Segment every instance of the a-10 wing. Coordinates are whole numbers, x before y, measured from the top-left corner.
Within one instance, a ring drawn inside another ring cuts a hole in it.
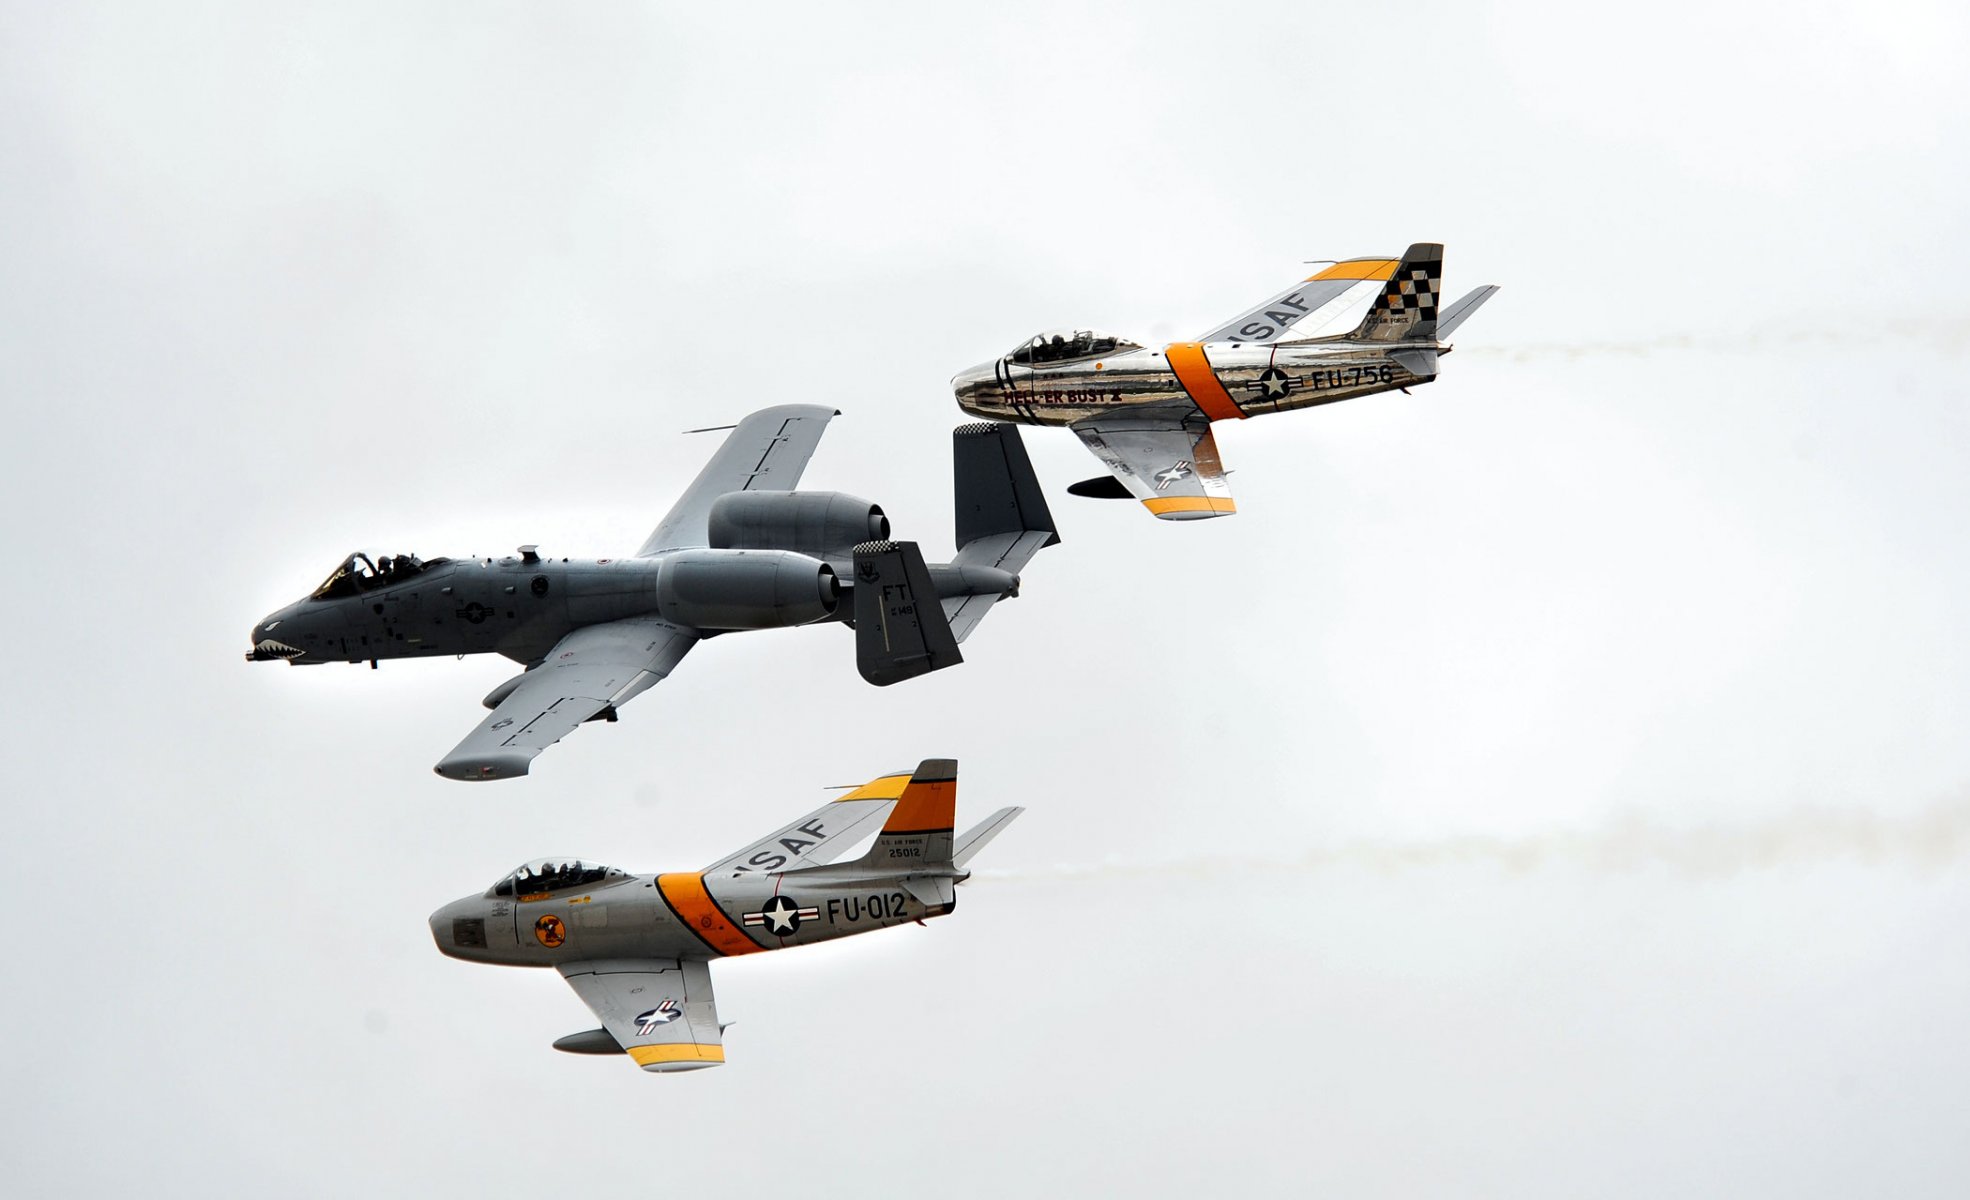
[[[838,410],[818,405],[782,405],[759,410],[742,419],[638,551],[636,556],[647,557],[667,550],[705,547],[708,541],[707,522],[712,504],[722,495],[747,490],[794,490],[826,427]]]
[[[533,758],[587,720],[606,714],[667,676],[699,638],[694,630],[652,617],[638,617],[578,628],[559,641],[541,664],[525,674],[511,693],[434,770],[446,778],[474,781],[509,778],[527,774]]]
[[[433,769],[446,778],[477,781],[509,778],[527,774],[533,758],[586,721],[613,714],[615,708],[667,676],[698,639],[697,631],[652,617],[638,617],[580,628],[565,636],[476,729]],[[812,405],[782,405],[753,412],[738,423],[639,550],[638,556],[707,545],[707,517],[717,497],[742,490],[793,490],[836,409]]]
[[[699,960],[635,959],[565,963],[558,969],[619,1045],[645,1071],[670,1072],[722,1065],[725,1057],[707,962]]]

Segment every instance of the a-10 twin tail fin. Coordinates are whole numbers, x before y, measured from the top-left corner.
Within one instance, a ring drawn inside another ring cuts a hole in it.
[[[927,565],[916,542],[873,541],[854,547],[854,616],[859,670],[866,680],[881,687],[963,662],[958,646],[998,600],[1019,594],[1019,572],[1040,550],[1061,540],[1016,426],[990,422],[962,426],[953,435],[953,483],[957,553],[952,562]]]

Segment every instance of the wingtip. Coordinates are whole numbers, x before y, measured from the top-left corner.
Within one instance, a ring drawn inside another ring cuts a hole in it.
[[[434,773],[451,780],[473,782],[513,778],[528,775],[532,757],[515,753],[464,758],[448,758],[433,766]]]

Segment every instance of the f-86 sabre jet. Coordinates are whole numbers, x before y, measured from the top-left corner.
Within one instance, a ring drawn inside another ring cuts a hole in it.
[[[792,404],[762,410],[741,421],[634,557],[585,560],[545,557],[532,545],[500,559],[352,554],[309,596],[268,616],[254,628],[248,660],[311,664],[495,652],[528,668],[483,698],[491,714],[433,769],[456,781],[503,779],[527,774],[534,757],[587,720],[614,720],[620,706],[667,676],[698,641],[722,633],[841,621],[855,627],[859,671],[871,684],[886,685],[962,662],[958,647],[997,600],[1019,594],[1021,568],[1059,537],[1016,427],[974,423],[953,432],[957,555],[948,563],[926,564],[915,542],[893,542],[881,507],[846,493],[792,491],[835,409]]]
[[[1498,289],[1486,284],[1439,312],[1442,245],[1412,244],[1400,259],[1368,258],[1337,262],[1197,339],[1154,348],[1090,329],[1042,333],[1002,357],[959,374],[951,383],[963,411],[994,420],[1069,427],[1113,474],[1069,487],[1074,495],[1136,499],[1164,520],[1208,519],[1236,512],[1212,431],[1212,423],[1304,408],[1435,381],[1449,335]],[[1353,331],[1323,338],[1304,334],[1354,306],[1370,291],[1375,299]]]
[[[674,1072],[720,1065],[726,1060],[709,971],[713,959],[807,945],[952,913],[971,857],[1024,810],[1006,807],[955,839],[956,762],[932,758],[909,773],[885,775],[698,872],[635,875],[574,859],[541,859],[522,866],[482,894],[455,901],[431,915],[430,926],[439,950],[453,958],[504,965],[557,968],[603,1025],[561,1038],[554,1048],[584,1055],[625,1053],[647,1072]],[[832,860],[874,830],[875,841],[861,858],[836,865]]]

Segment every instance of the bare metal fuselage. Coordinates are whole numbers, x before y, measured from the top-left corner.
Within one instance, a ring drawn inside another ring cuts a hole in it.
[[[1162,349],[1137,348],[1115,356],[1041,365],[1019,365],[1004,357],[962,373],[951,382],[962,410],[978,417],[1036,425],[1065,426],[1085,419],[1121,415],[1138,408],[1163,412],[1193,409],[1206,420],[1237,419],[1304,408],[1432,382],[1435,356],[1447,349],[1432,342],[1407,342],[1397,346],[1332,339],[1267,345],[1243,343],[1174,343]],[[1411,369],[1428,363],[1428,375]]]

